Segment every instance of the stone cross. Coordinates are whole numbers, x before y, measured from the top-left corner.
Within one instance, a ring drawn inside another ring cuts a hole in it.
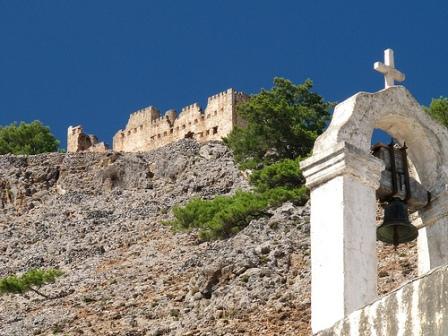
[[[392,49],[386,49],[384,52],[384,64],[381,62],[374,62],[374,69],[380,73],[384,74],[385,80],[385,89],[395,85],[393,81],[397,81],[401,82],[405,80],[405,75],[396,69],[395,70],[394,57],[394,53]]]

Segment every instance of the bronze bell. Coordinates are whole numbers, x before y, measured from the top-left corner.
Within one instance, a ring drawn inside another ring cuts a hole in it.
[[[384,221],[377,229],[377,239],[386,243],[394,244],[396,246],[401,243],[409,242],[417,238],[418,234],[417,228],[413,225],[411,223],[408,216],[407,206],[404,201],[398,198],[394,198],[385,208]]]

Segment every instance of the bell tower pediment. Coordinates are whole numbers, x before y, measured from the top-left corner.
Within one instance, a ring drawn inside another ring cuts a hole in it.
[[[389,133],[402,144],[406,143],[409,149],[409,157],[414,164],[422,184],[436,194],[444,190],[448,180],[446,172],[448,165],[448,145],[448,130],[433,120],[405,87],[401,86],[393,86],[375,93],[359,92],[336,106],[329,128],[316,140],[313,151],[313,155],[329,151],[338,144],[344,142],[349,143],[366,153],[370,152],[372,132],[376,128],[380,128]]]
[[[379,236],[384,241],[401,242],[393,231],[389,231],[389,226],[397,227],[395,215],[397,209],[402,212],[399,219],[410,235],[403,240],[414,239],[418,229],[418,252],[419,274],[424,273],[438,266],[448,263],[448,209],[448,137],[448,130],[433,120],[405,87],[395,85],[394,81],[404,81],[404,75],[395,68],[392,49],[385,52],[385,63],[375,63],[375,69],[385,75],[385,88],[375,93],[359,92],[336,106],[329,127],[315,142],[312,156],[301,162],[302,172],[311,191],[311,259],[312,279],[311,300],[313,333],[329,327],[348,314],[377,299],[377,256],[376,251],[377,229],[376,213],[378,190],[395,197],[389,204],[388,220]],[[390,134],[407,153],[403,162],[411,162],[414,175],[410,179],[407,168],[402,171],[386,170],[387,162],[371,154],[371,140],[374,129],[381,129]],[[391,185],[383,184],[383,178],[407,171],[405,198],[400,199],[396,189],[397,181],[394,177]],[[418,215],[413,217],[411,226],[407,217],[405,203],[413,199]]]

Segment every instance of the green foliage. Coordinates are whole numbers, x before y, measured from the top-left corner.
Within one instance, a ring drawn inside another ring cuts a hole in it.
[[[288,200],[298,204],[304,204],[308,198],[308,191],[304,187],[293,189],[289,189],[279,187],[262,192],[246,192],[238,191],[234,196],[218,196],[211,200],[193,199],[183,207],[176,207],[172,210],[176,219],[169,223],[176,229],[180,230],[187,229],[198,228],[201,239],[208,240],[226,238],[238,232],[247,225],[253,219],[266,215],[265,209],[270,206],[276,206]]]
[[[309,79],[302,84],[296,85],[285,79],[275,78],[272,90],[263,90],[238,106],[238,114],[245,122],[246,128],[235,128],[224,141],[233,151],[236,161],[240,163],[240,168],[253,170],[250,181],[255,188],[254,192],[238,192],[232,196],[219,196],[211,200],[193,199],[183,207],[174,207],[173,212],[175,219],[170,223],[175,229],[184,230],[195,228],[199,230],[200,237],[206,240],[229,237],[244,228],[252,219],[266,215],[266,208],[278,206],[287,200],[299,205],[305,204],[309,197],[299,165],[300,158],[309,154],[318,135],[322,133],[329,118],[329,111],[333,104],[324,101],[322,97],[311,91],[312,83]]]
[[[62,276],[63,272],[59,270],[55,269],[32,269],[20,276],[14,275],[0,278],[0,294],[23,294],[31,290],[45,297],[47,297],[36,291],[34,287],[40,287],[46,284],[53,283],[55,282],[56,278]]]
[[[54,152],[58,150],[59,142],[52,134],[47,126],[45,126],[39,121],[34,121],[30,123],[26,123],[22,122],[18,125],[14,123],[8,126],[0,127],[0,154],[22,154],[29,155],[47,152]]]
[[[173,209],[175,219],[171,224],[178,229],[185,229],[198,228],[200,237],[205,240],[228,237],[232,234],[236,233],[242,228],[247,225],[250,220],[260,215],[262,211],[267,205],[266,200],[256,193],[238,191],[234,196],[218,196],[211,200],[193,199],[184,207],[177,207]]]
[[[296,205],[304,205],[309,199],[309,190],[304,186],[300,186],[300,187],[289,189],[282,187],[278,187],[271,189],[267,190],[263,193],[264,197],[269,200],[269,206],[273,207],[278,206],[287,201],[289,201]]]
[[[448,98],[444,97],[439,97],[441,98],[432,99],[431,103],[429,107],[425,109],[428,114],[437,121],[446,127],[448,127]]]
[[[304,184],[304,179],[300,169],[298,160],[285,159],[264,167],[258,170],[255,170],[250,177],[250,182],[256,187],[258,191],[263,192],[267,190],[281,186],[287,189],[291,189],[296,188]]]
[[[274,78],[274,87],[270,90],[263,90],[238,106],[238,114],[248,125],[244,128],[235,128],[224,141],[233,151],[237,162],[244,164],[248,163],[252,165],[257,162],[274,162],[280,159],[294,159],[299,156],[306,156],[311,150],[317,136],[322,133],[329,118],[329,111],[333,104],[325,101],[320,95],[312,92],[312,81],[307,80],[302,84],[296,85],[288,80],[281,78]]]

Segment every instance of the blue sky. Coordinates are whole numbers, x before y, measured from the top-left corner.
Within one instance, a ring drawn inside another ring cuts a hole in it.
[[[408,76],[404,84],[422,104],[429,104],[431,97],[448,96],[447,80],[448,76],[448,3],[431,1],[334,1],[198,0],[128,1],[102,0],[0,0],[0,126],[16,121],[31,121],[37,119],[48,125],[65,147],[66,127],[81,123],[87,131],[110,143],[114,132],[125,126],[129,113],[151,104],[163,111],[184,106],[197,101],[204,104],[208,96],[231,87],[250,93],[271,87],[273,77],[282,76],[298,83],[309,77],[315,82],[315,90],[329,100],[341,101],[359,91],[375,92],[383,87],[383,77],[372,69],[372,62],[382,60],[384,48],[395,49],[396,66]]]

